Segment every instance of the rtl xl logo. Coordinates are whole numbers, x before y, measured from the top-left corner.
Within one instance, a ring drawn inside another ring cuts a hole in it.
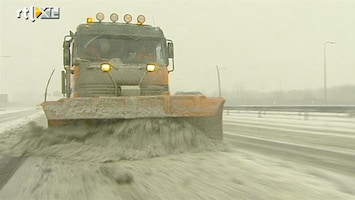
[[[33,23],[36,19],[40,18],[41,19],[59,19],[60,15],[60,8],[58,7],[40,7],[32,6],[29,8],[25,7],[25,8],[17,10],[17,18],[21,18],[22,15],[26,20],[30,19]]]

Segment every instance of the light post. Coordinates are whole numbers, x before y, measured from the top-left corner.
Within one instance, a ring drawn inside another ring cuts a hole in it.
[[[217,75],[218,81],[218,85],[219,97],[222,97],[221,87],[221,83],[220,70],[225,70],[229,68],[223,68],[225,67],[219,68],[218,65],[216,65]]]
[[[216,65],[217,75],[218,81],[218,85],[219,97],[221,97],[221,87],[220,78],[220,74],[218,65]]]
[[[327,78],[326,63],[327,59],[326,61],[326,48],[327,44],[336,44],[335,42],[331,41],[327,41],[323,43],[323,52],[324,56],[323,57],[324,61],[323,59],[324,71],[324,104],[327,104]]]

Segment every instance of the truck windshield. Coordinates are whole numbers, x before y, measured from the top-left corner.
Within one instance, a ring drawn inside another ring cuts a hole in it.
[[[78,38],[77,45],[76,44],[77,52],[77,57],[93,61],[114,59],[118,59],[124,64],[142,64],[155,63],[160,65],[167,66],[168,64],[167,57],[165,53],[165,41],[160,38],[129,37],[105,35],[98,36],[86,36]]]

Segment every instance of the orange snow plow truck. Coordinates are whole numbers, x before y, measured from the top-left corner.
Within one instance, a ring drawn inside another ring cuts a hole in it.
[[[222,117],[224,99],[219,97],[207,97],[199,93],[178,93],[174,95],[170,95],[169,91],[168,74],[174,70],[174,60],[173,41],[166,39],[160,28],[144,24],[146,18],[142,15],[138,15],[137,22],[132,23],[132,17],[129,13],[124,16],[124,22],[118,22],[118,15],[114,13],[110,16],[111,22],[104,22],[104,14],[100,12],[96,16],[97,21],[87,17],[87,23],[78,25],[76,32],[64,37],[63,48],[63,55],[64,69],[62,73],[62,92],[65,97],[57,101],[44,101],[42,105],[48,121],[48,126],[59,126],[81,122],[109,123],[114,121],[156,118],[169,118],[183,120],[198,128],[210,137],[217,140],[223,140]]]

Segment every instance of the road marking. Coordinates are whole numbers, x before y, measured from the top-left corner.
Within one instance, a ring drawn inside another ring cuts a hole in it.
[[[347,150],[349,151],[343,151],[338,149],[332,148],[326,147],[328,148],[319,147],[319,144],[318,147],[306,145],[304,145],[297,143],[291,143],[278,140],[274,140],[262,138],[261,137],[249,136],[238,134],[226,131],[224,131],[224,134],[232,135],[234,136],[246,138],[255,140],[264,141],[272,143],[277,143],[285,145],[294,146],[311,149],[322,151],[330,152],[335,153],[344,154],[352,156],[355,156],[355,151]]]
[[[11,157],[5,156],[0,159],[0,189],[2,189],[2,188],[12,176],[21,165],[22,165],[26,158],[22,157]]]
[[[294,129],[285,128],[277,127],[277,125],[276,124],[262,125],[258,125],[258,123],[254,123],[245,121],[239,121],[235,120],[237,121],[223,121],[223,124],[230,125],[240,126],[249,127],[261,128],[265,129],[274,130],[286,131],[293,132],[304,133],[316,135],[321,135],[332,136],[343,137],[348,138],[355,139],[355,133],[354,135],[350,135],[341,133],[327,133],[314,131],[304,130],[296,130],[297,126],[294,127]],[[236,122],[242,122],[237,124]],[[300,128],[302,127],[297,127]]]

